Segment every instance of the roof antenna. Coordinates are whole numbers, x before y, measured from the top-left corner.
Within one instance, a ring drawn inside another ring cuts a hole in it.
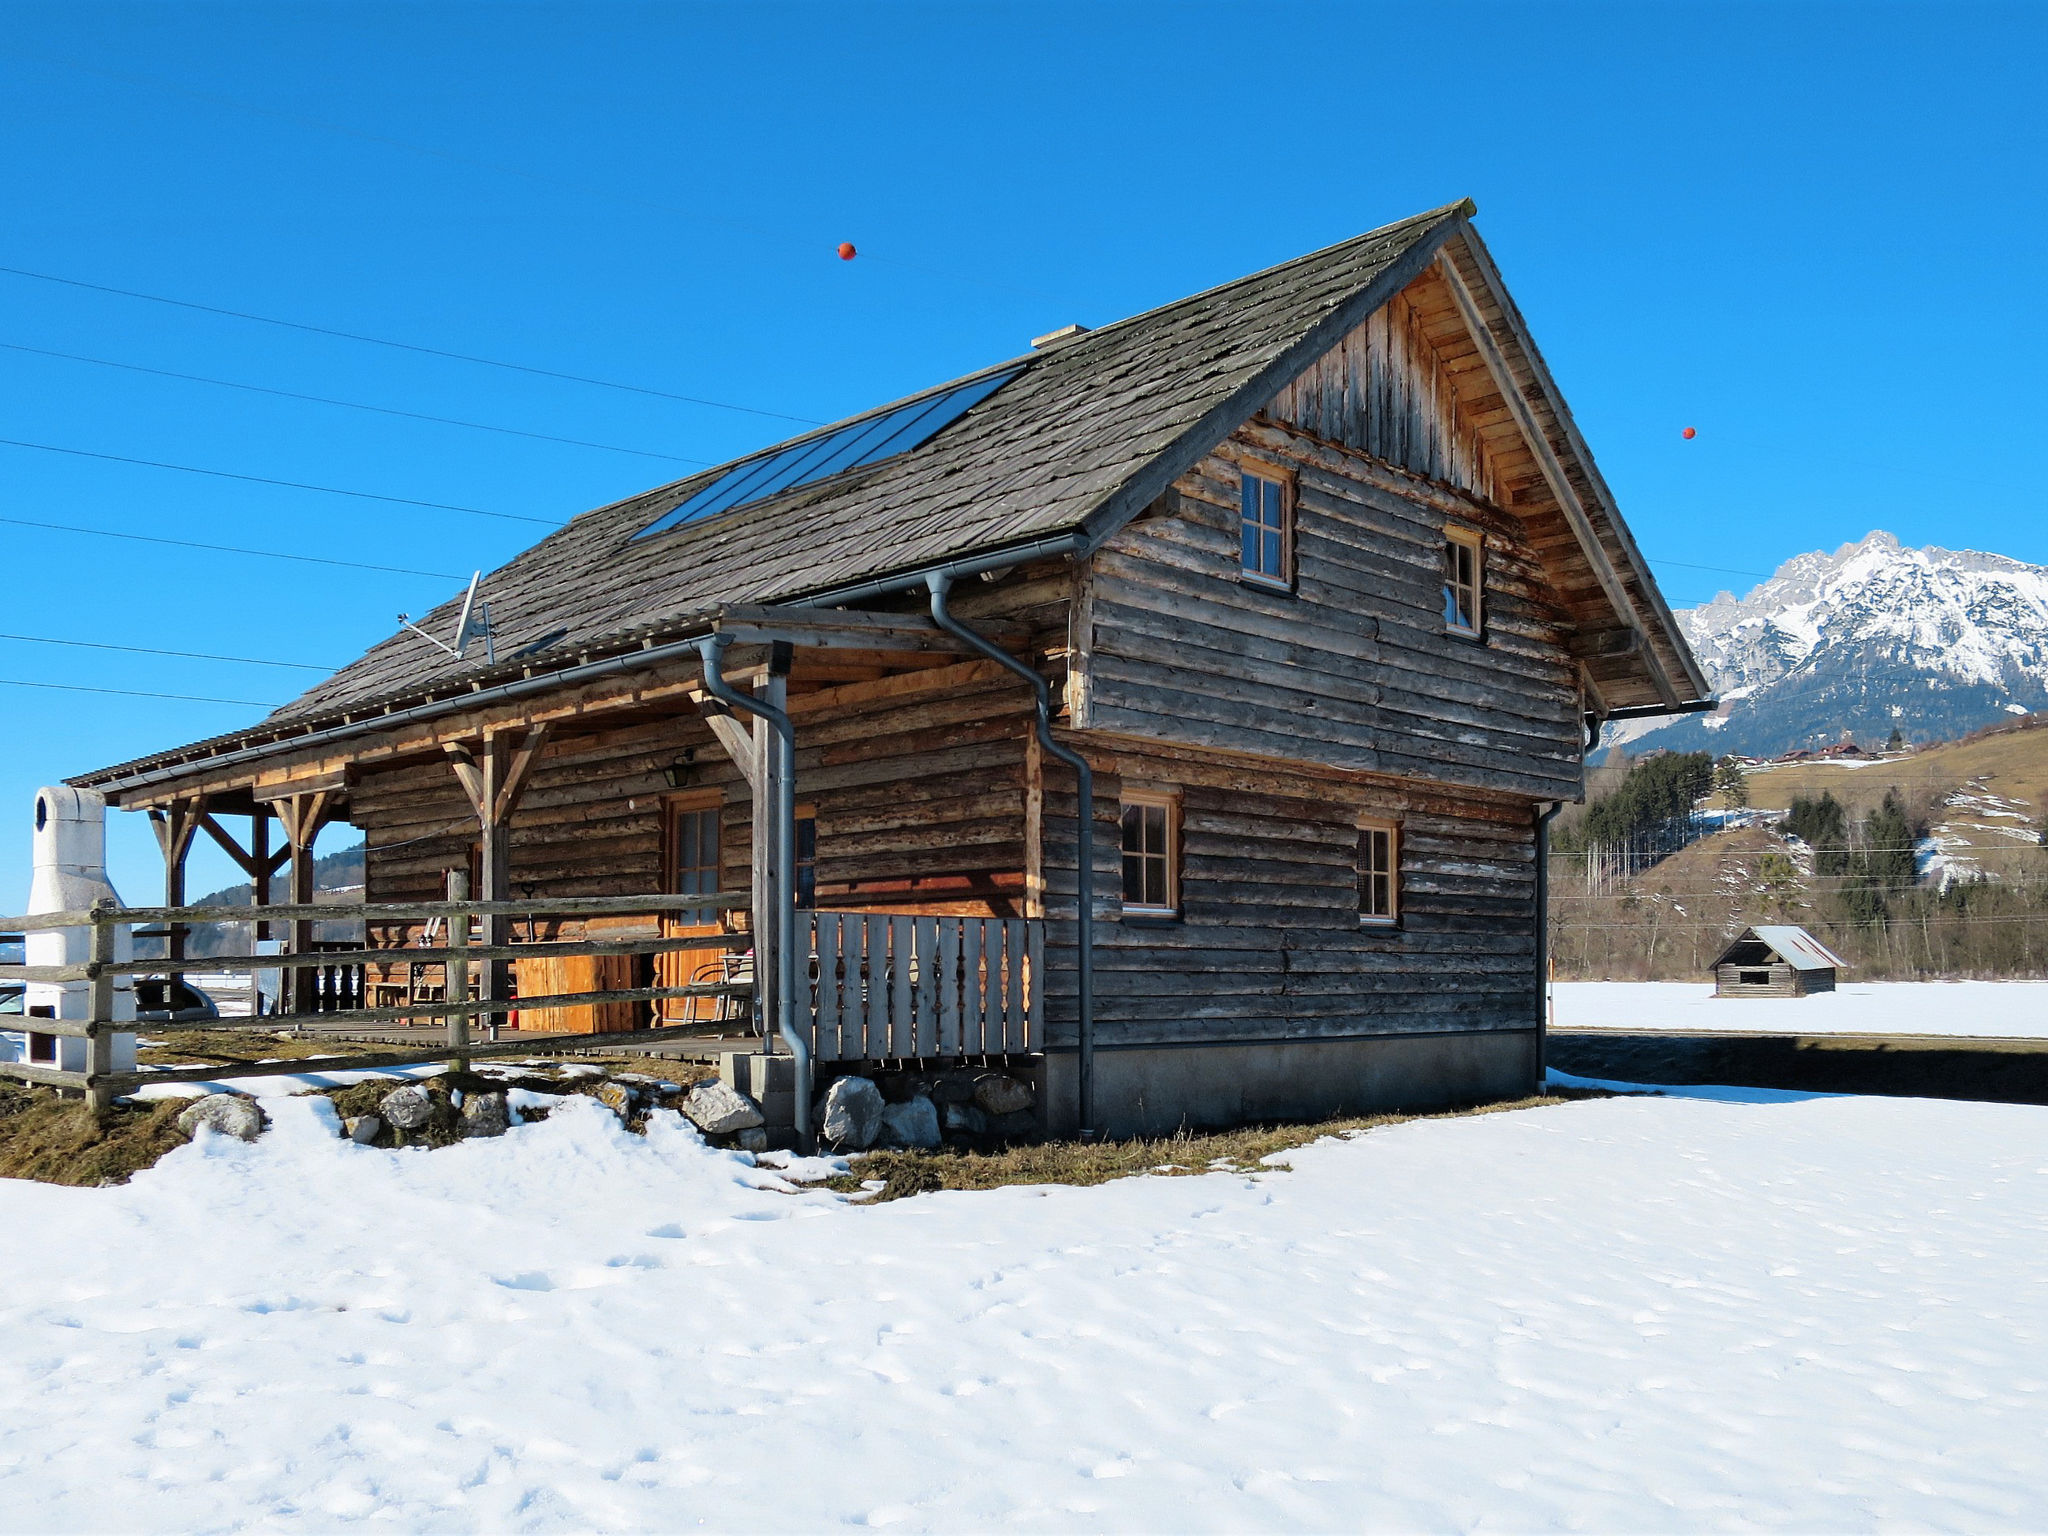
[[[478,602],[477,595],[481,572],[477,571],[473,575],[465,595],[457,626],[454,645],[443,641],[411,621],[409,615],[402,612],[397,615],[400,624],[456,658],[463,659],[471,640],[481,638],[485,644],[487,664],[495,665],[495,648],[488,602]]]

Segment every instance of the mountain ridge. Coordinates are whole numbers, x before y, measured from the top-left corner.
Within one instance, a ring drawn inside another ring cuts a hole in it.
[[[1710,602],[1675,614],[1723,705],[1711,715],[1674,720],[1650,719],[1610,727],[1603,744],[1765,756],[1849,739],[1882,743],[1895,728],[1912,741],[1947,740],[2001,718],[2048,708],[2048,568],[1981,551],[1906,547],[1892,534],[1879,530],[1837,549],[1795,555],[1741,598],[1724,591]]]

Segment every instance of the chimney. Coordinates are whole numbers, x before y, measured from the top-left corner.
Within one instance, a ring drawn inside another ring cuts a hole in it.
[[[34,804],[33,865],[28,907],[29,915],[86,909],[100,899],[119,900],[105,872],[104,797],[94,791],[51,785],[37,790]],[[90,1015],[90,982],[29,982],[24,988],[24,1005],[31,1027],[22,1034],[0,1035],[0,1050],[12,1048],[15,1058],[70,1071],[85,1070],[86,1040],[36,1033],[31,1026],[35,1016],[81,1021]],[[25,937],[26,963],[53,966],[81,964],[90,959],[89,927],[33,931]],[[115,1070],[132,1070],[135,1059],[135,1036],[125,1032],[113,1036]],[[134,1015],[133,991],[128,976],[116,981],[114,1017],[131,1021]],[[133,943],[126,929],[117,931],[116,959],[131,959]]]

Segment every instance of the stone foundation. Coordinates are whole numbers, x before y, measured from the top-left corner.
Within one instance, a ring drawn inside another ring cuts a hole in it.
[[[1526,1096],[1536,1091],[1540,1067],[1539,1035],[1533,1030],[1378,1036],[1364,1038],[1098,1048],[1095,1053],[1096,1130],[1109,1138],[1169,1134],[1180,1128],[1216,1129],[1261,1122],[1301,1121],[1402,1110],[1418,1110]],[[1047,1053],[1040,1099],[1050,1136],[1067,1137],[1076,1133],[1078,1056],[1070,1050]]]

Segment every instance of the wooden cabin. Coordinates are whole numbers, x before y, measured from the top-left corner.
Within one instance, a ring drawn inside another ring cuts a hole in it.
[[[1582,794],[1584,749],[1605,719],[1710,708],[1709,688],[1462,202],[1111,325],[1061,330],[983,371],[578,517],[482,580],[492,639],[458,656],[403,630],[256,726],[74,779],[159,820],[175,902],[193,829],[221,839],[263,883],[289,860],[303,882],[319,826],[343,820],[366,837],[369,900],[431,899],[463,867],[486,897],[752,890],[745,910],[704,910],[695,922],[750,933],[766,1013],[791,1025],[823,1074],[885,1063],[986,1060],[1037,1073],[1048,1131],[1120,1133],[1522,1095],[1540,1081],[1544,822]],[[453,602],[422,622],[454,641]]]
[[[1845,962],[1798,925],[1763,925],[1743,929],[1712,964],[1717,997],[1800,997],[1835,990],[1837,970],[1847,967]]]

